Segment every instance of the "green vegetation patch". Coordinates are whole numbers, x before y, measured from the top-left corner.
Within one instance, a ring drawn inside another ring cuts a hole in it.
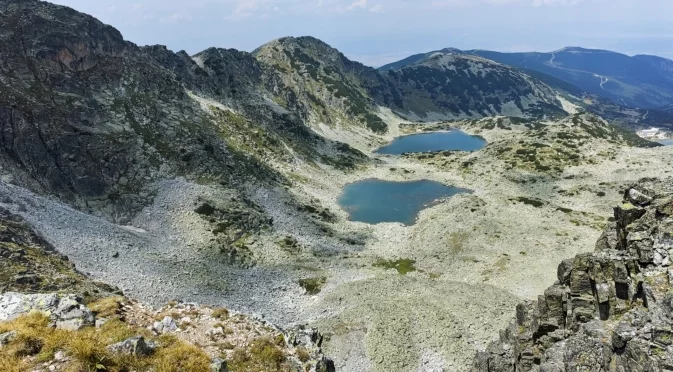
[[[286,362],[287,358],[285,354],[281,348],[283,340],[279,338],[276,340],[266,337],[262,337],[252,341],[247,348],[235,348],[231,358],[228,362],[228,369],[232,372],[241,372],[264,371],[273,372],[288,371],[289,367]]]
[[[547,204],[546,202],[539,199],[524,197],[516,197],[518,198],[510,199],[511,200],[523,203],[526,205],[529,205],[538,208],[540,208]]]
[[[404,275],[408,273],[417,271],[416,267],[414,266],[416,262],[415,260],[407,259],[400,259],[395,261],[380,259],[375,263],[373,265],[374,267],[381,268],[388,270],[389,269],[393,269],[397,270],[399,274]]]
[[[323,276],[322,277],[318,277],[303,279],[299,279],[298,283],[306,292],[306,294],[311,295],[315,295],[321,292],[322,288],[327,282],[327,278]]]

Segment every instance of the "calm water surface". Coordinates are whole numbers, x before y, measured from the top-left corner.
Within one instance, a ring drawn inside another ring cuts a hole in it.
[[[375,151],[381,154],[397,155],[409,152],[451,151],[476,151],[484,147],[488,143],[480,137],[469,135],[461,131],[449,131],[447,132],[434,132],[410,135],[399,137],[394,140],[389,144]]]
[[[374,224],[385,222],[398,222],[408,225],[413,225],[420,211],[435,204],[438,199],[449,197],[460,193],[471,192],[468,190],[447,186],[438,182],[426,180],[406,182],[397,182],[368,179],[345,186],[339,201],[340,206],[349,213],[351,220]]]
[[[667,146],[673,146],[673,139],[669,139],[667,140],[663,140],[659,142]]]

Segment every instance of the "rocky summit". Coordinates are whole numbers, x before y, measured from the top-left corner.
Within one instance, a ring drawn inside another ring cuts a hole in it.
[[[546,290],[537,300],[520,304],[516,309],[516,322],[500,333],[500,340],[489,345],[486,351],[476,355],[473,371],[557,371],[580,370],[631,371],[663,371],[673,369],[672,328],[673,310],[671,258],[673,251],[673,179],[644,179],[625,190],[623,204],[614,209],[614,220],[597,241],[595,252],[578,255],[574,258],[565,260],[558,266],[558,281]]]
[[[673,370],[670,287],[672,251],[673,146],[667,146],[673,121],[667,91],[671,61],[645,56],[629,58],[574,47],[528,63],[487,52],[447,49],[416,55],[380,69],[366,66],[315,37],[279,37],[249,52],[212,46],[193,54],[159,45],[136,46],[113,27],[74,9],[37,0],[0,0],[0,372],[49,371],[80,372],[285,372],[650,371]],[[384,18],[388,12],[360,0],[338,16],[347,18],[361,10]],[[381,150],[411,138],[417,144],[399,151]],[[623,61],[616,68],[594,64],[596,58]],[[377,201],[383,185],[390,188],[390,196]],[[321,2],[320,9],[335,7],[338,2]],[[457,141],[448,148],[441,138]],[[259,2],[255,10],[275,2]]]

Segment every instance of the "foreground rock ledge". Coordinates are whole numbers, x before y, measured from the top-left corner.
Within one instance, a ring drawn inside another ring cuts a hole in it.
[[[561,263],[558,268],[558,281],[535,300],[517,305],[516,321],[500,333],[500,339],[476,355],[472,371],[484,372],[509,371],[536,371],[545,372],[580,371],[673,371],[673,270],[670,266],[670,257],[673,253],[673,177],[665,180],[643,179],[625,190],[623,205],[614,209],[614,221],[599,239],[594,253],[582,254]]]

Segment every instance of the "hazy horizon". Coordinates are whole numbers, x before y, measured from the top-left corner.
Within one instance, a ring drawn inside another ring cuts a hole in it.
[[[286,36],[313,36],[326,42],[354,60],[376,67],[419,53],[450,47],[462,49],[485,49],[506,52],[549,52],[569,46],[610,50],[630,55],[651,54],[673,59],[673,27],[667,18],[673,11],[673,3],[662,0],[418,0],[211,0],[193,0],[187,3],[174,0],[55,0],[53,2],[87,13],[120,30],[126,39],[140,45],[162,44],[175,51],[185,50],[192,55],[209,47],[233,48],[249,52],[269,41]]]

